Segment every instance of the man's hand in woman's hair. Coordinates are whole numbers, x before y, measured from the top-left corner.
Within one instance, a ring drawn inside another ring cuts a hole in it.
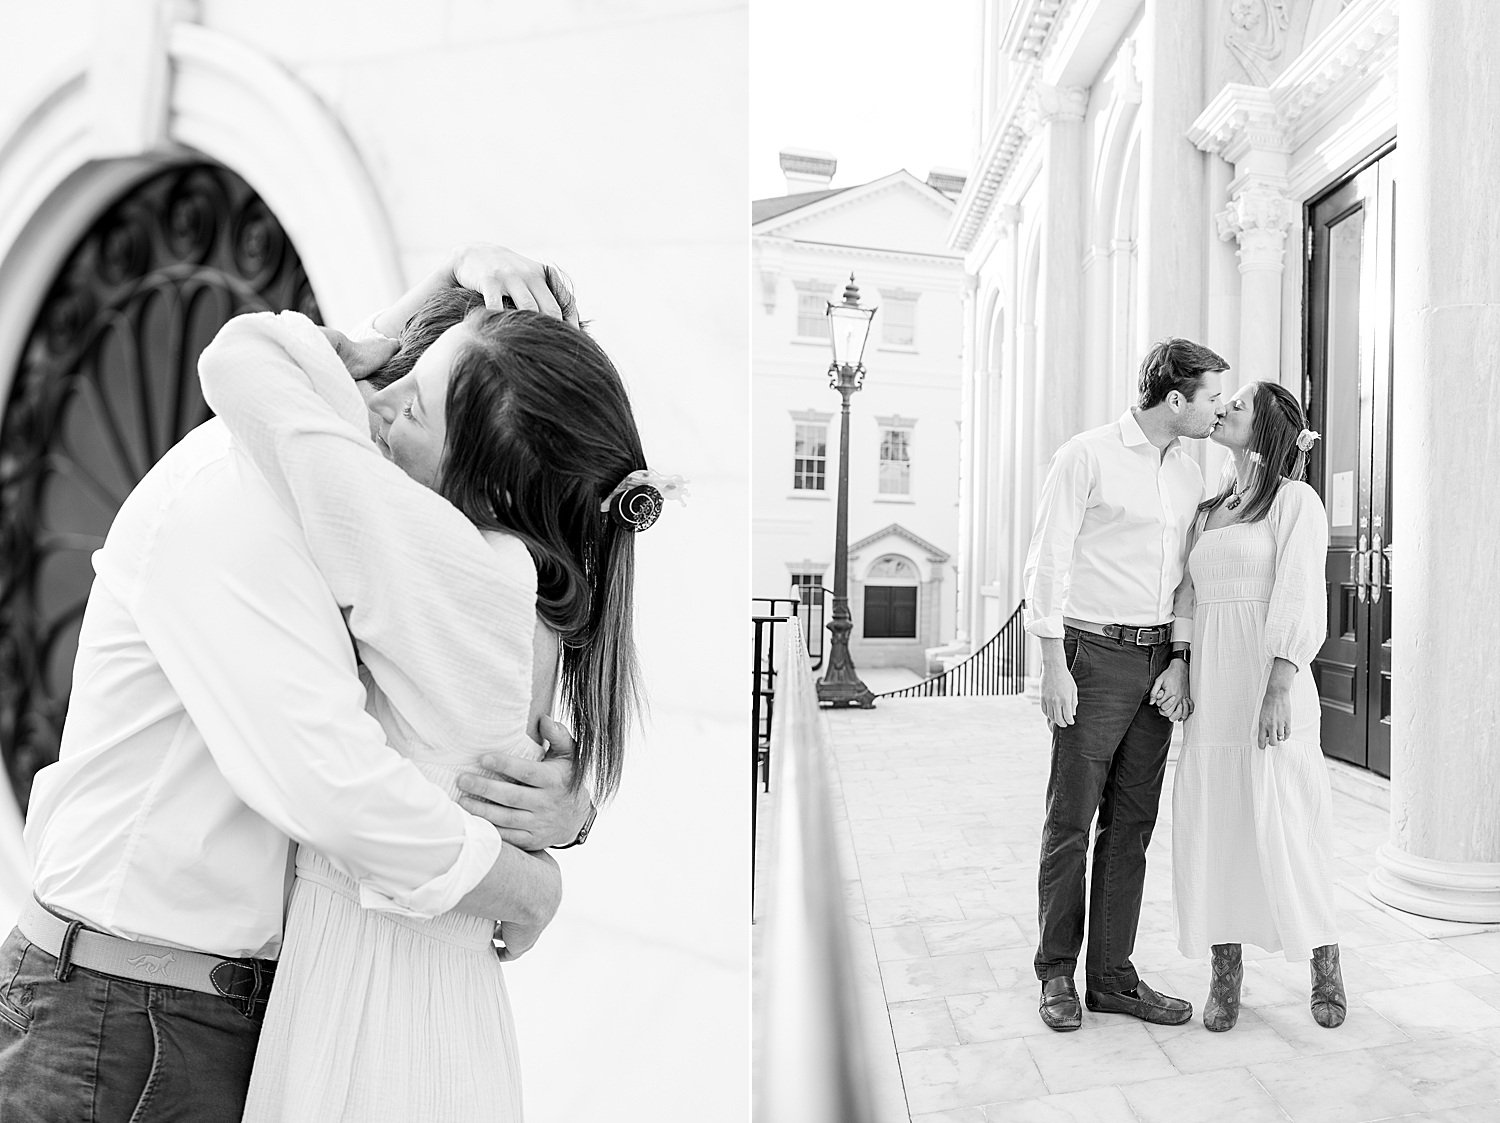
[[[397,341],[380,336],[354,341],[335,329],[327,327],[319,328],[349,372],[352,378],[359,381],[369,377],[384,366],[395,353],[399,345]]]
[[[496,825],[503,840],[528,851],[572,843],[580,833],[592,807],[587,788],[571,789],[577,747],[568,729],[544,715],[541,720],[541,732],[550,747],[540,762],[492,753],[481,758],[481,765],[497,775],[465,774],[459,777],[460,804],[472,813]]]
[[[508,297],[515,308],[538,311],[557,319],[566,318],[548,283],[545,266],[504,247],[490,244],[472,244],[459,247],[453,253],[451,271],[455,285],[483,294],[487,308],[499,310],[505,307],[504,299]],[[567,319],[577,327],[577,314],[575,309]]]

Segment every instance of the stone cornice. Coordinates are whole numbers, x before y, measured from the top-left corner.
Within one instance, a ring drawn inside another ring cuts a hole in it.
[[[1018,158],[1026,148],[1035,130],[1036,122],[1033,90],[1036,69],[1028,67],[1016,77],[976,167],[958,201],[949,235],[949,245],[963,252],[972,248]]]
[[[1394,71],[1398,24],[1399,0],[1354,0],[1314,42],[1307,47],[1267,88],[1229,82],[1218,92],[1188,130],[1188,137],[1199,149],[1219,154],[1236,165],[1250,152],[1290,153],[1359,94],[1372,75]]]
[[[929,542],[897,523],[893,523],[878,531],[850,544],[848,550],[850,555],[868,548],[888,536],[894,536],[905,540],[925,551],[928,556],[927,560],[934,563],[947,562],[950,556],[939,547]]]
[[[962,270],[963,260],[960,255],[939,255],[880,248],[800,240],[779,235],[756,235],[752,240],[757,249],[767,245],[781,247],[789,254],[800,250],[819,255],[860,255],[876,259],[939,267],[946,270]]]
[[[1013,10],[1002,41],[1001,53],[1017,62],[1034,63],[1041,61],[1055,42],[1056,34],[1074,0],[1021,0]]]

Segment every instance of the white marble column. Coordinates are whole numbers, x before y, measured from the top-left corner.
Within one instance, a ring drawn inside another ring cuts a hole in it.
[[[1493,204],[1495,169],[1500,168],[1500,134],[1474,124],[1500,119],[1500,69],[1494,65],[1494,44],[1500,41],[1500,4],[1404,4],[1399,45],[1397,260],[1393,434],[1393,675],[1391,837],[1379,852],[1369,888],[1383,902],[1420,915],[1463,921],[1500,921],[1500,686],[1491,655],[1500,614],[1500,583],[1494,580],[1500,521],[1500,446],[1495,436],[1500,403],[1500,210]]]
[[[1140,268],[1141,288],[1137,310],[1142,336],[1147,345],[1169,335],[1201,339],[1203,318],[1203,237],[1208,225],[1202,156],[1185,136],[1198,108],[1204,103],[1204,0],[1145,0],[1142,22],[1135,38],[1141,62]]]
[[[1240,285],[1240,335],[1237,377],[1232,379],[1240,384],[1256,380],[1279,381],[1282,295],[1286,235],[1293,219],[1293,205],[1279,184],[1265,179],[1239,177],[1231,188],[1234,192],[1228,208],[1216,216],[1220,237],[1238,242]]]
[[[978,444],[976,392],[982,361],[983,334],[977,309],[976,277],[967,275],[961,292],[963,311],[963,379],[961,406],[959,503],[959,541],[956,586],[958,612],[955,622],[955,643],[967,643],[972,635],[973,612],[971,602],[977,595],[977,572],[975,567],[979,554],[975,541],[982,541],[982,535],[976,535],[976,524],[984,508],[981,488],[975,474]]]
[[[1042,146],[1045,206],[1041,214],[1042,229],[1039,313],[1041,332],[1034,419],[1035,431],[1033,453],[1040,473],[1056,449],[1081,428],[1085,390],[1082,369],[1082,338],[1085,175],[1083,145],[1083,120],[1089,92],[1081,87],[1054,87],[1038,84],[1036,107]]]

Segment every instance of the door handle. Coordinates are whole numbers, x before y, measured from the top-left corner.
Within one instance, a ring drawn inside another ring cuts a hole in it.
[[[1377,602],[1381,599],[1383,582],[1384,555],[1382,547],[1382,536],[1378,531],[1374,534],[1373,545],[1371,552],[1371,583],[1370,593],[1372,602]]]
[[[1356,572],[1357,598],[1362,603],[1366,601],[1369,588],[1370,561],[1367,535],[1361,535],[1358,541],[1358,545],[1355,557],[1357,558]]]

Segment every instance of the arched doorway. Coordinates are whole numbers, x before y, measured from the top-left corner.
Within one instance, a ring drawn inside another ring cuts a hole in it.
[[[225,321],[243,312],[294,308],[320,319],[302,262],[273,214],[241,177],[215,164],[176,165],[144,180],[119,197],[85,233],[58,271],[22,348],[0,425],[0,746],[17,800],[25,807],[35,771],[56,759],[71,681],[79,625],[93,575],[90,562],[126,495],[155,462],[187,432],[211,416],[198,388],[197,356]]]

